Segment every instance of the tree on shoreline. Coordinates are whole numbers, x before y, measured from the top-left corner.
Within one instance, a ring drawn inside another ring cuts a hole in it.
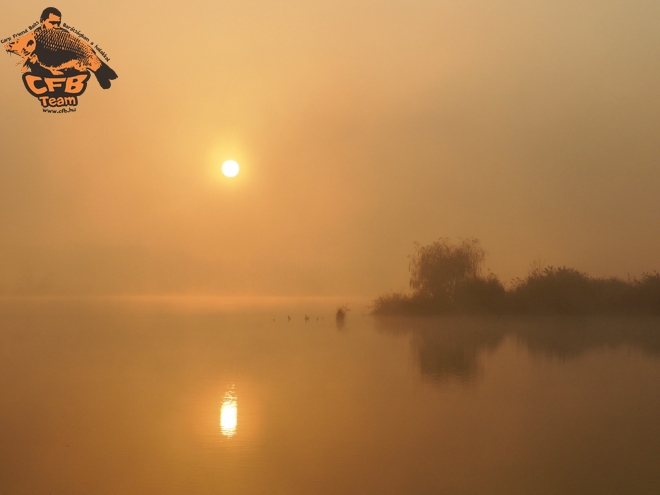
[[[477,239],[468,238],[455,245],[445,237],[425,247],[415,243],[415,251],[410,257],[410,286],[413,294],[395,293],[378,297],[372,305],[372,314],[526,314],[567,315],[590,314],[660,314],[660,275],[656,272],[643,274],[642,278],[625,281],[615,278],[595,278],[572,268],[535,267],[526,278],[515,280],[513,286],[507,291],[494,273],[483,276],[485,253]]]
[[[448,239],[440,239],[427,246],[422,246],[415,242],[415,251],[411,258],[409,266],[410,272],[410,286],[418,296],[437,299],[446,298],[451,301],[455,299],[457,287],[465,282],[478,279],[483,271],[485,252],[481,247],[478,240],[473,238],[463,239],[459,245],[452,245]]]

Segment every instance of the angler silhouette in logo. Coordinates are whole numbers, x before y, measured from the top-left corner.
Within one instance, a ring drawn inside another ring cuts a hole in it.
[[[110,88],[112,80],[117,79],[117,75],[95,52],[93,48],[82,39],[61,26],[61,12],[53,7],[48,7],[42,13],[38,27],[32,31],[16,38],[4,46],[6,51],[22,57],[23,80],[27,90],[41,101],[43,107],[77,105],[77,98],[85,91],[90,71],[95,75],[100,86],[104,89]]]

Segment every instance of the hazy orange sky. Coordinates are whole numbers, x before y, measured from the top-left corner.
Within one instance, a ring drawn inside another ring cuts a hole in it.
[[[218,293],[236,295],[374,295],[408,288],[407,260],[415,241],[425,244],[439,237],[477,237],[487,251],[487,266],[504,281],[527,274],[530,264],[539,257],[544,264],[571,266],[598,276],[635,276],[660,267],[660,2],[647,0],[552,1],[361,1],[106,1],[57,1],[64,22],[83,32],[106,51],[119,78],[106,92],[92,79],[75,115],[47,115],[23,87],[18,57],[6,55],[0,65],[0,294],[41,294]],[[27,1],[4,7],[0,35],[3,39],[35,22],[46,4]],[[221,178],[216,170],[225,159],[236,159],[243,169],[236,179]]]

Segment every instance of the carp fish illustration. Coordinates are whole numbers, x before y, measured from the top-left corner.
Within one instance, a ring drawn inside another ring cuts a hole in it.
[[[17,55],[23,58],[23,72],[32,71],[41,68],[45,69],[53,75],[62,75],[69,71],[84,72],[90,69],[95,75],[102,89],[110,89],[111,81],[118,78],[117,74],[104,62],[99,58],[91,47],[81,39],[62,28],[47,29],[39,28],[12,41],[5,46],[6,51]]]

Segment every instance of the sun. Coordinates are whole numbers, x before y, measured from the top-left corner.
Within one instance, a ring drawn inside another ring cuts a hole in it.
[[[232,160],[228,160],[223,163],[222,168],[222,172],[225,176],[230,177],[234,177],[238,174],[240,169],[238,163]]]

